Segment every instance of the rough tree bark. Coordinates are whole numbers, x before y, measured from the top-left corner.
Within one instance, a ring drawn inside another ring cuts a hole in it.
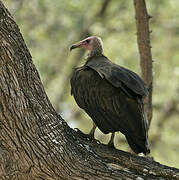
[[[64,120],[57,114],[49,101],[44,90],[37,71],[32,61],[32,58],[25,44],[19,29],[15,22],[0,0],[0,179],[5,180],[12,179],[25,180],[32,179],[36,180],[41,179],[47,180],[64,179],[137,179],[179,179],[179,169],[168,167],[143,157],[139,157],[119,150],[111,149],[104,145],[96,142],[91,142],[82,138],[66,124]]]
[[[134,4],[136,16],[137,37],[137,38],[140,57],[140,62],[142,74],[142,77],[147,86],[149,91],[149,95],[146,97],[144,101],[145,105],[145,109],[147,116],[148,122],[149,122],[148,126],[149,128],[152,118],[152,92],[153,76],[152,57],[150,41],[150,33],[151,31],[149,29],[149,20],[151,17],[152,16],[148,15],[146,7],[145,0],[134,0]]]

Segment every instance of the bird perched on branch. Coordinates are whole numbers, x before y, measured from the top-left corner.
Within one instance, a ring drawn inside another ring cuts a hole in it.
[[[114,133],[118,131],[124,134],[126,138],[131,149],[136,153],[141,153],[148,154],[150,151],[148,143],[148,133],[147,122],[144,110],[143,97],[149,94],[142,79],[135,73],[130,70],[113,63],[109,59],[103,55],[103,44],[101,38],[95,36],[91,36],[71,46],[70,50],[77,48],[83,48],[89,50],[88,58],[85,64],[81,67],[75,69],[71,78],[71,93],[79,107],[83,109],[92,119],[94,123],[94,125],[89,135],[89,136],[94,137],[94,133],[97,126],[104,134],[113,133],[109,142],[109,146],[114,146],[113,139],[114,141]]]

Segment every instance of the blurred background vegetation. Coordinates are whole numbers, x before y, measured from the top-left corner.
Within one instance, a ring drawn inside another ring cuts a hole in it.
[[[19,26],[28,47],[32,55],[34,63],[39,71],[41,79],[48,95],[54,107],[68,123],[72,128],[77,127],[87,133],[92,126],[92,122],[88,116],[77,106],[70,94],[70,84],[69,79],[73,68],[85,62],[86,53],[80,49],[70,53],[69,50],[70,45],[90,35],[96,35],[102,37],[104,44],[104,54],[115,63],[125,66],[140,74],[139,57],[136,38],[136,26],[133,1],[119,0],[89,0],[91,1],[77,0],[5,0],[4,2],[14,17]],[[179,0],[149,0],[147,3],[148,12],[154,17],[150,20],[151,38],[154,72],[153,111],[153,117],[149,132],[149,136],[152,151],[151,154],[155,160],[170,166],[174,166],[179,168]],[[114,142],[118,148],[125,150],[129,150],[123,135],[117,132],[117,137]],[[104,135],[98,130],[95,135],[97,139],[105,143],[109,140],[109,135]]]

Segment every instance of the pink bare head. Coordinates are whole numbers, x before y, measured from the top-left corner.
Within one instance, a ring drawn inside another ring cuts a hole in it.
[[[90,57],[94,56],[98,56],[102,55],[103,51],[103,44],[101,38],[96,36],[91,36],[75,44],[70,47],[70,50],[77,48],[83,48],[87,50],[89,50],[89,52],[88,56]]]

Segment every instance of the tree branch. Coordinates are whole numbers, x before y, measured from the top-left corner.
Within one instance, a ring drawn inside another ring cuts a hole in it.
[[[152,58],[150,40],[150,33],[151,31],[149,29],[149,20],[151,17],[152,16],[148,15],[146,7],[145,0],[134,0],[134,4],[136,16],[137,35],[137,39],[140,56],[140,66],[141,64],[142,77],[147,86],[149,91],[149,95],[145,98],[144,103],[145,101],[145,109],[147,116],[148,121],[150,127],[150,123],[152,118],[152,93],[153,75]]]

